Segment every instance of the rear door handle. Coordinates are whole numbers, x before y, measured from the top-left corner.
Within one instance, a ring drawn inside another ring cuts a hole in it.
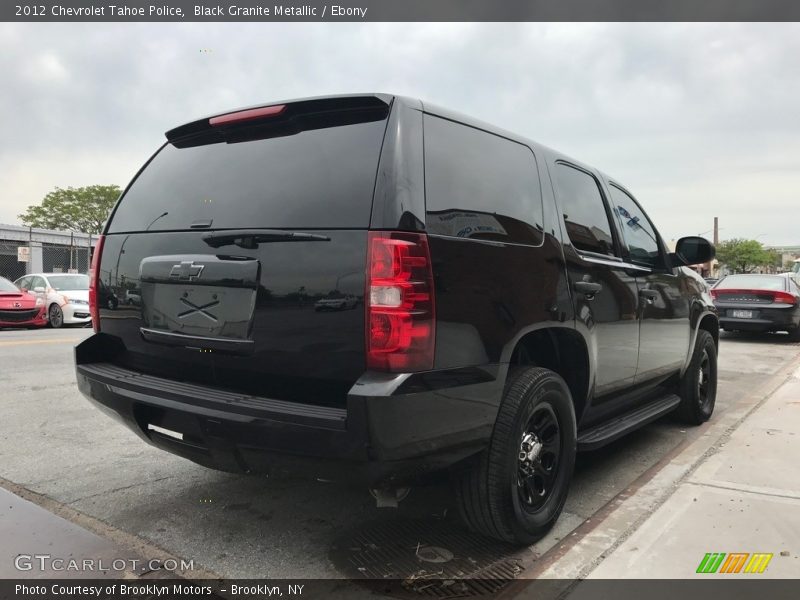
[[[575,281],[573,285],[574,290],[585,295],[587,299],[592,299],[596,294],[602,290],[602,285],[598,283],[594,282],[586,281]]]

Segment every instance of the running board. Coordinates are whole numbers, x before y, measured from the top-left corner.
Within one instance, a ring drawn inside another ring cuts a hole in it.
[[[599,424],[579,434],[577,442],[577,451],[584,451],[597,449],[617,439],[630,432],[654,421],[675,409],[681,401],[677,395],[669,394],[632,411],[613,418],[608,421]]]

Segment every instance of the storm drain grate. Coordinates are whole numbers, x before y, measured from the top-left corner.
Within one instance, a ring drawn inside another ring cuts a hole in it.
[[[342,573],[371,587],[376,587],[385,593],[407,597],[455,598],[496,593],[522,573],[521,561],[515,557],[516,548],[466,531],[460,523],[433,519],[419,519],[415,520],[394,519],[368,522],[337,540],[331,552],[331,560]]]

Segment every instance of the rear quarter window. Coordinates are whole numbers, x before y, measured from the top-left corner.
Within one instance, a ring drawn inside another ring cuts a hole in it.
[[[211,228],[366,228],[369,223],[375,179],[386,123],[385,119],[307,130],[290,135],[230,143],[222,142],[179,148],[170,143],[165,144],[138,176],[121,200],[109,225],[108,233],[189,229],[193,223],[211,223]]]
[[[541,189],[535,157],[527,146],[472,127],[430,115],[425,115],[424,125],[426,209],[426,228],[429,233],[456,237],[538,245],[543,241],[543,210]]]

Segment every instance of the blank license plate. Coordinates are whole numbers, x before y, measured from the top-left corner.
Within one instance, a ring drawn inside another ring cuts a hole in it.
[[[748,319],[753,318],[753,311],[749,310],[732,310],[731,313],[733,318],[737,318]]]

